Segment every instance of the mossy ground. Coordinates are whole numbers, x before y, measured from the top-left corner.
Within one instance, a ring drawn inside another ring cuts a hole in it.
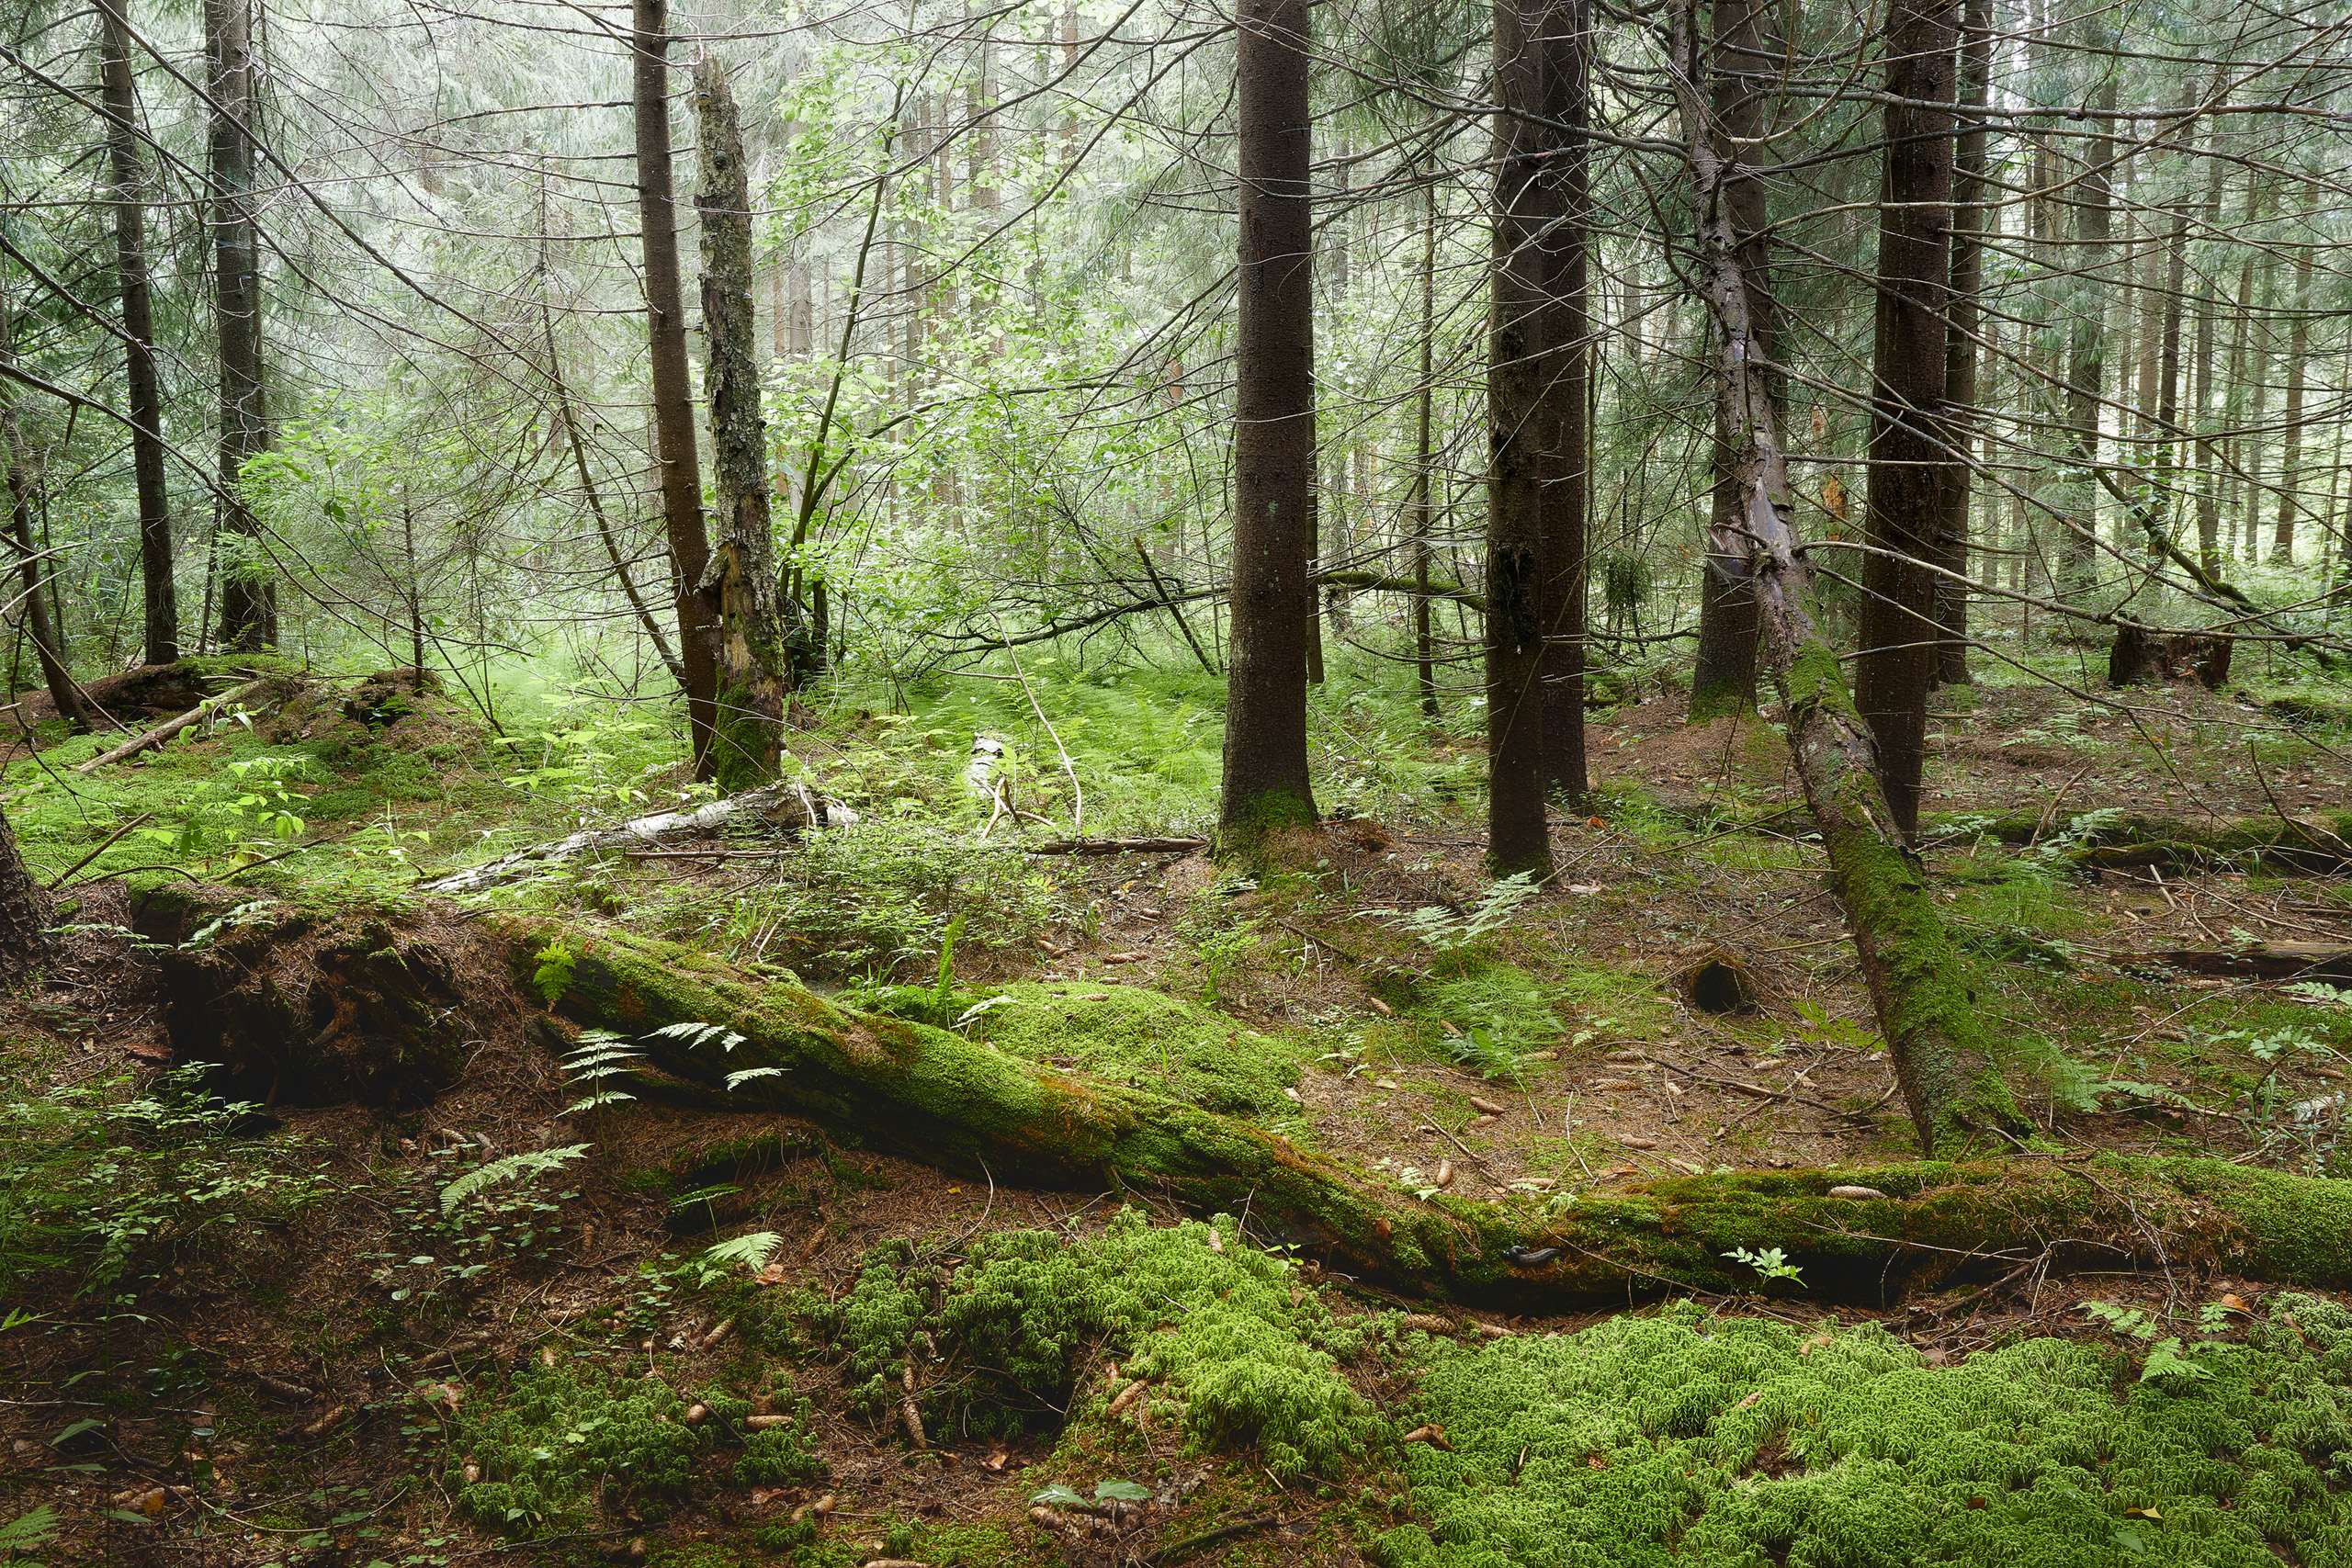
[[[1413,1415],[1442,1426],[1452,1450],[1417,1444],[1407,1465],[1425,1519],[1382,1537],[1376,1557],[1388,1568],[1555,1568],[1681,1563],[1699,1568],[1764,1568],[1765,1564],[2088,1568],[2158,1563],[2264,1568],[2283,1560],[2319,1566],[2352,1562],[2352,1504],[2345,1496],[2352,1418],[2352,1314],[2328,1300],[2287,1296],[2246,1332],[2175,1350],[2167,1365],[2072,1340],[2027,1339],[1942,1369],[1878,1328],[1719,1318],[1687,1304],[1649,1319],[1622,1318],[1579,1333],[1476,1348],[1439,1346]]]

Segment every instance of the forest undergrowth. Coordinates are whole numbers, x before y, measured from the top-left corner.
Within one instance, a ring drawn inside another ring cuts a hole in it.
[[[1207,855],[1222,713],[1207,677],[1023,651],[965,678],[831,693],[803,714],[793,759],[854,826],[580,860],[456,903],[416,891],[433,874],[692,798],[666,725],[540,670],[513,670],[488,694],[382,690],[288,670],[284,699],[125,763],[75,773],[105,742],[50,733],[6,756],[6,809],[40,878],[59,881],[66,956],[0,1012],[9,1077],[0,1112],[0,1261],[8,1271],[6,1550],[41,1562],[435,1564],[489,1561],[869,1563],[2233,1562],[2351,1561],[2352,1338],[2336,1236],[2221,1217],[2211,1192],[2332,1192],[2352,1026],[2328,952],[2352,950],[2352,905],[2303,859],[2338,828],[2352,696],[2317,683],[2135,695],[2127,712],[2040,685],[1984,683],[1940,698],[1925,863],[2010,1048],[2020,1121],[1920,1167],[1843,930],[1767,721],[1686,727],[1671,692],[1594,714],[1595,803],[1554,825],[1560,872],[1541,887],[1483,874],[1478,728],[1399,723],[1409,669],[1337,659],[1311,709],[1326,818],[1246,863]],[[1161,1106],[1350,1196],[1321,1222],[1270,1186],[1187,1211],[1192,1168],[1146,1181],[1125,1155],[1050,1180],[816,1101],[815,1059],[775,1054],[791,1018],[1083,1105]],[[575,1006],[603,942],[682,942],[774,1010],[636,1030]],[[1420,1279],[1360,1263],[1411,1232],[1471,1249]],[[2224,852],[2191,833],[2253,819],[2304,824],[2309,841]],[[1035,853],[1071,838],[1161,840],[1127,854]]]

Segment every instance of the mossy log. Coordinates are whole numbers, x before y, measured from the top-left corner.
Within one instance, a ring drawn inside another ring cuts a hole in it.
[[[1072,1078],[940,1029],[843,1010],[778,972],[757,976],[673,943],[517,919],[504,923],[518,976],[562,979],[552,1008],[562,1019],[633,1034],[663,1083],[708,1102],[794,1111],[833,1131],[951,1170],[1041,1185],[1139,1189],[1200,1210],[1245,1213],[1259,1235],[1296,1243],[1331,1269],[1512,1310],[1555,1310],[1599,1297],[1758,1289],[1757,1274],[1727,1254],[1778,1247],[1799,1269],[1809,1299],[1888,1300],[1922,1286],[2008,1272],[2036,1259],[2054,1269],[2141,1266],[2224,1269],[2282,1283],[2352,1287],[2352,1188],[2208,1160],[2045,1159],[1692,1177],[1560,1200],[1537,1212],[1534,1200],[1417,1201],[1364,1171],[1246,1122],[1134,1088]],[[733,1047],[655,1036],[653,1030],[687,1021],[723,1023],[743,1038]],[[782,1069],[726,1094],[725,1077],[755,1066]],[[559,945],[570,959],[550,968],[541,956]]]
[[[2100,811],[2047,817],[2021,814],[1990,819],[1962,818],[1937,825],[1929,833],[1974,833],[2017,847],[2049,841],[2065,846],[2057,852],[2064,863],[2087,871],[2153,866],[2164,870],[2199,870],[2225,865],[2260,865],[2269,869],[2321,874],[2339,872],[2352,865],[2352,813],[2313,813],[2301,817],[2188,819],[2121,812]]]

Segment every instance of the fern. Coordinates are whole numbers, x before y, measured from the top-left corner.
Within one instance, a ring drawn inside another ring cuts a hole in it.
[[[0,1527],[0,1552],[23,1551],[51,1543],[58,1532],[60,1521],[54,1506],[43,1505]]]
[[[562,1114],[571,1116],[606,1105],[632,1101],[635,1097],[624,1090],[607,1087],[608,1081],[620,1077],[641,1063],[631,1038],[607,1030],[583,1030],[572,1050],[564,1057],[563,1068],[574,1086],[588,1089],[586,1096],[566,1107]]]
[[[664,1026],[652,1032],[653,1037],[678,1040],[694,1048],[715,1042],[719,1044],[723,1052],[730,1054],[735,1047],[745,1043],[745,1037],[721,1025],[688,1021]]]
[[[525,1151],[492,1161],[463,1175],[441,1190],[440,1205],[446,1216],[466,1200],[492,1186],[527,1175],[534,1175],[562,1168],[583,1155],[591,1145],[583,1143],[543,1151]]]
[[[763,1269],[782,1245],[783,1239],[779,1233],[762,1231],[735,1237],[707,1248],[703,1256],[706,1265],[712,1269],[723,1270],[737,1264],[754,1273]]]

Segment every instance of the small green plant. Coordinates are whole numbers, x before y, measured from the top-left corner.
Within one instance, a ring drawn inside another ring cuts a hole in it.
[[[1777,1247],[1759,1250],[1744,1247],[1734,1249],[1724,1254],[1726,1258],[1753,1269],[1762,1280],[1785,1280],[1794,1284],[1801,1284],[1801,1267],[1788,1262],[1784,1249]]]
[[[524,1151],[487,1162],[443,1187],[439,1201],[444,1215],[454,1213],[461,1203],[496,1185],[559,1169],[582,1156],[591,1145],[583,1143],[541,1151]]]
[[[560,940],[550,940],[537,953],[532,984],[550,1008],[559,1000],[571,984],[577,955]]]
[[[1131,1480],[1107,1479],[1097,1483],[1091,1497],[1066,1484],[1053,1483],[1032,1495],[1029,1501],[1035,1505],[1091,1512],[1107,1504],[1146,1502],[1153,1495],[1148,1488]]]
[[[32,1551],[46,1546],[55,1540],[62,1524],[55,1508],[49,1505],[43,1505],[0,1526],[0,1553],[12,1554]]]
[[[631,1102],[637,1097],[615,1085],[644,1064],[632,1037],[602,1029],[583,1030],[561,1061],[565,1077],[574,1089],[587,1090],[583,1096],[565,1107],[562,1114],[569,1117],[614,1104]]]
[[[1449,953],[1458,952],[1506,924],[1514,911],[1539,891],[1532,871],[1519,873],[1494,882],[1466,912],[1459,914],[1442,907],[1428,906],[1385,917],[1408,934],[1437,952]]]

